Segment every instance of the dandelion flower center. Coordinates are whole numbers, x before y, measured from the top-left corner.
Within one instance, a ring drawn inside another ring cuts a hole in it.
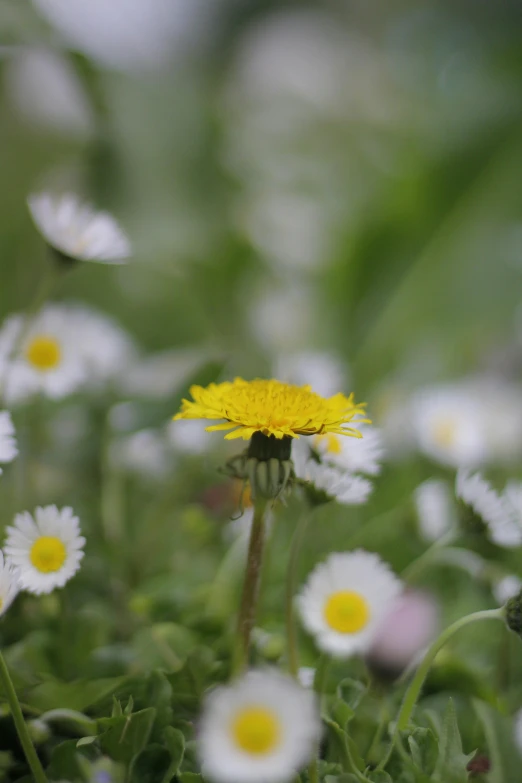
[[[441,447],[446,448],[450,447],[455,443],[456,427],[455,419],[448,417],[443,418],[435,424],[433,435],[435,442]]]
[[[259,432],[266,436],[280,438],[329,433],[362,437],[356,429],[346,427],[356,416],[364,415],[364,404],[355,404],[352,394],[348,397],[340,393],[326,399],[312,391],[310,386],[295,386],[275,380],[256,379],[249,382],[237,377],[233,382],[210,384],[207,388],[192,386],[190,390],[193,400],[183,400],[181,411],[173,418],[178,419],[224,419],[225,423],[210,426],[207,430],[234,430],[226,435],[227,439],[237,438],[250,439],[254,433]],[[359,419],[355,423],[365,423],[369,420]]]
[[[42,536],[35,541],[30,550],[30,561],[35,568],[42,573],[50,573],[55,572],[61,569],[66,559],[66,549],[61,539],[53,536]]]
[[[61,358],[61,349],[57,340],[53,337],[45,335],[41,335],[32,339],[26,349],[26,358],[35,368],[41,371],[46,371],[54,369],[60,364]]]
[[[240,749],[250,754],[261,755],[269,753],[279,744],[281,735],[281,728],[279,720],[273,712],[265,707],[249,706],[239,711],[234,718],[232,725],[232,733],[235,742]]]
[[[324,616],[327,623],[332,629],[340,633],[356,633],[362,630],[368,623],[370,616],[369,606],[365,598],[357,592],[351,591],[338,591],[329,596],[324,609]]]

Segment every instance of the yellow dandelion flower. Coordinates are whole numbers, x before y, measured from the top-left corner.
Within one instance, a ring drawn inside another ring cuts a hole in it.
[[[310,386],[296,386],[275,380],[256,379],[251,381],[235,378],[233,382],[213,383],[207,387],[193,386],[189,389],[193,400],[183,400],[181,410],[173,419],[196,419],[225,420],[225,422],[207,427],[207,431],[232,430],[225,435],[226,439],[241,438],[248,441],[256,432],[279,439],[288,438],[297,438],[301,435],[319,435],[328,433],[361,437],[357,429],[347,426],[351,421],[355,424],[369,423],[369,419],[359,418],[365,414],[365,404],[355,404],[352,393],[348,397],[340,393],[326,399],[312,391]]]

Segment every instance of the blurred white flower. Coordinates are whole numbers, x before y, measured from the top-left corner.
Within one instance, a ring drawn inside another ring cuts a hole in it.
[[[0,463],[3,464],[8,463],[14,460],[18,453],[17,444],[15,434],[15,429],[9,412],[5,411],[0,411]],[[0,466],[0,474],[3,472]]]
[[[139,475],[145,478],[162,481],[168,473],[171,466],[167,445],[163,434],[158,430],[150,428],[141,430],[133,434],[115,439],[109,447],[109,458],[111,466],[115,469]]]
[[[283,265],[297,269],[312,269],[322,265],[329,256],[331,239],[330,222],[328,212],[319,197],[314,198],[273,186],[265,186],[247,199],[241,198],[241,209],[236,212],[239,228],[246,233],[250,241],[259,253],[263,257],[277,270]]]
[[[413,428],[418,448],[436,461],[456,467],[473,467],[483,462],[487,456],[487,444],[484,426],[485,408],[469,389],[455,384],[455,385],[436,386],[420,390],[413,396],[411,408]],[[493,415],[490,408],[489,416]]]
[[[318,707],[314,693],[303,688],[292,678],[276,670],[251,670],[228,686],[221,686],[210,692],[205,701],[198,732],[198,746],[204,777],[214,783],[284,783],[291,781],[317,750],[321,729]]]
[[[131,254],[130,241],[112,215],[107,212],[97,211],[73,193],[54,194],[47,192],[29,195],[28,206],[35,225],[49,244],[62,254],[73,259],[112,264],[126,263]]]
[[[307,459],[302,457],[299,453],[301,446],[294,448],[293,459],[294,467],[297,478],[308,482],[315,491],[324,495],[326,499],[334,500],[345,505],[360,505],[366,503],[373,489],[371,482],[361,476],[355,475],[318,462],[314,458]]]
[[[58,31],[72,48],[77,49],[106,67],[127,70],[161,67],[167,64],[175,51],[189,52],[203,32],[213,20],[213,6],[205,0],[109,0],[32,0],[37,9]]]
[[[94,117],[81,83],[67,60],[57,52],[49,49],[31,48],[19,48],[9,60],[5,73],[5,87],[12,103],[23,118],[32,124],[69,135],[83,137],[89,137],[94,132]]]
[[[13,526],[7,527],[7,537],[4,548],[8,563],[18,570],[20,589],[36,594],[49,593],[57,587],[63,587],[79,569],[84,553],[85,538],[80,535],[79,521],[69,506],[58,510],[55,505],[36,508],[34,516],[27,512],[15,515]]]
[[[318,648],[336,657],[346,657],[369,650],[384,620],[392,611],[402,589],[401,582],[377,555],[363,550],[347,553],[334,553],[314,569],[297,598],[297,603],[304,627],[315,637]]]
[[[465,470],[459,470],[457,474],[455,491],[458,498],[483,520],[486,526],[488,537],[499,546],[507,548],[522,546],[522,526],[520,516],[515,510],[508,499],[496,492],[480,473],[472,474]]]
[[[311,288],[293,281],[292,283],[281,282],[257,288],[253,299],[249,296],[248,316],[250,320],[250,328],[253,335],[263,347],[276,355],[299,350],[309,343],[313,333],[317,306]]]
[[[396,601],[379,626],[375,635],[368,654],[371,662],[391,670],[399,672],[409,666],[437,635],[439,628],[439,608],[434,598],[426,593],[414,590],[406,590]]]
[[[445,481],[436,479],[430,479],[419,485],[413,494],[421,536],[428,542],[436,541],[456,526],[456,512],[449,487]]]
[[[316,670],[315,668],[311,667],[300,667],[298,671],[298,679],[303,688],[313,688]]]
[[[170,422],[167,428],[167,436],[168,442],[175,454],[192,454],[197,455],[205,453],[213,442],[212,435],[205,430],[197,420],[180,420],[175,422]]]
[[[69,309],[49,304],[27,326],[25,317],[17,315],[9,317],[0,330],[0,375],[6,401],[10,403],[16,403],[40,393],[52,399],[60,399],[74,392],[86,381],[86,369],[80,349],[76,343],[71,325]]]
[[[345,389],[347,384],[346,369],[341,360],[333,354],[320,351],[301,351],[296,353],[284,354],[277,358],[273,370],[273,377],[298,386],[305,385],[310,385],[315,392],[325,397],[331,396]]]
[[[111,318],[93,309],[78,305],[69,305],[68,309],[70,320],[71,336],[86,367],[87,385],[95,389],[107,382],[121,378],[122,373],[134,362],[136,355],[136,349],[128,333]]]
[[[362,436],[361,438],[347,437],[330,434],[311,437],[311,446],[319,455],[322,462],[347,472],[374,476],[379,474],[381,469],[381,462],[384,452],[381,433],[379,429],[364,424],[356,425]]]
[[[177,391],[189,382],[190,378],[212,358],[207,350],[198,349],[180,349],[164,351],[138,359],[132,363],[120,374],[117,385],[122,394],[140,398],[163,399],[170,397]]]
[[[19,591],[19,578],[18,571],[11,566],[4,558],[4,554],[0,549],[0,617],[6,612],[12,603]]]
[[[517,595],[522,590],[522,580],[517,576],[513,574],[509,574],[496,581],[492,586],[493,595],[501,607],[511,598]]]

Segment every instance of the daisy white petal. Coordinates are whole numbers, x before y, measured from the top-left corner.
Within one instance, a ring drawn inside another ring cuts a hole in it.
[[[522,588],[522,580],[517,576],[513,574],[509,574],[494,583],[492,587],[493,594],[498,603],[502,606],[511,598],[519,594]]]
[[[86,379],[86,367],[71,329],[71,324],[68,308],[55,305],[47,305],[32,321],[27,329],[24,317],[15,315],[8,318],[0,330],[0,363],[3,375],[5,400],[10,403],[21,402],[39,393],[51,399],[61,399],[77,390]]]
[[[318,647],[336,657],[348,657],[354,654],[365,652],[369,649],[384,619],[393,606],[402,589],[401,583],[388,566],[375,554],[362,550],[349,553],[335,553],[314,569],[296,600],[304,627],[314,636]]]
[[[360,476],[354,475],[330,466],[321,464],[312,458],[308,459],[303,454],[303,445],[298,441],[294,446],[293,462],[296,476],[309,483],[313,490],[325,494],[325,500],[333,500],[346,505],[360,505],[366,502],[373,488],[371,482]],[[308,448],[304,443],[304,449]]]
[[[360,473],[364,475],[376,475],[380,473],[381,467],[380,463],[382,459],[384,452],[380,430],[367,425],[360,425],[359,428],[362,438],[344,439],[334,434],[329,434],[322,436],[315,436],[312,440],[312,446],[319,453],[322,462],[351,473]]]
[[[483,424],[485,415],[484,407],[474,392],[464,385],[449,385],[423,389],[416,393],[412,401],[412,423],[418,448],[430,457],[441,463],[457,467],[472,467],[481,464],[488,457],[486,435]]]
[[[434,542],[450,531],[456,525],[455,510],[450,491],[446,482],[436,479],[430,479],[419,485],[413,494],[421,536],[427,541]]]
[[[317,750],[321,730],[318,708],[314,693],[303,688],[291,678],[275,670],[252,670],[231,685],[217,688],[207,697],[199,727],[199,750],[204,777],[214,783],[282,783],[292,780]]]
[[[36,594],[49,593],[57,587],[63,587],[79,569],[84,553],[85,538],[80,535],[79,521],[70,507],[66,507],[60,510],[55,505],[44,507],[38,507],[33,516],[27,512],[16,515],[13,526],[7,527],[7,537],[4,549],[8,563],[18,570],[20,589]]]
[[[17,570],[12,567],[4,558],[4,553],[0,550],[0,617],[6,612],[18,593],[19,589],[19,579]]]
[[[6,411],[0,411],[0,463],[9,463],[17,456],[18,450],[15,435],[15,431],[10,414]],[[0,475],[2,471],[0,467]]]
[[[46,192],[30,195],[28,201],[29,210],[36,226],[49,244],[67,257],[84,261],[94,261],[108,263],[124,263],[131,255],[130,241],[114,218],[107,212],[96,211],[92,206],[81,201],[79,197],[72,193],[58,195]]]
[[[499,546],[507,548],[519,547],[522,543],[522,526],[518,515],[508,499],[496,492],[480,473],[472,474],[465,470],[458,470],[456,484],[456,495],[484,521],[489,538]]]

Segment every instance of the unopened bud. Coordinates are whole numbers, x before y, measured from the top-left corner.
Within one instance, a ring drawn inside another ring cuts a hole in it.
[[[515,596],[507,601],[505,605],[505,616],[506,622],[509,628],[518,635],[522,637],[522,591]]]

